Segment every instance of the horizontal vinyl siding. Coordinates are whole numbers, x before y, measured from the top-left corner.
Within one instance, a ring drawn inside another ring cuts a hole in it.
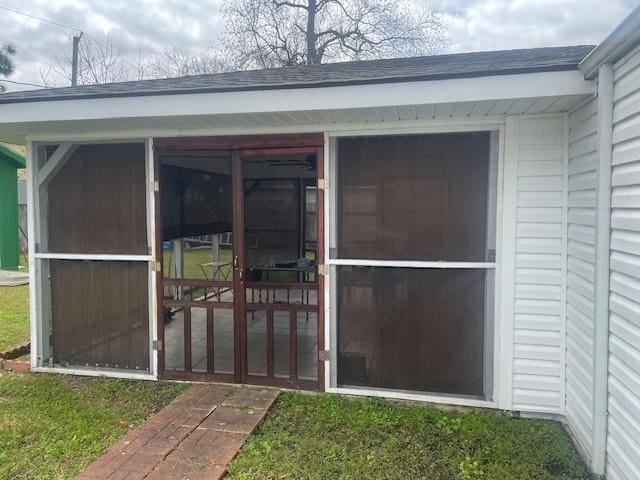
[[[517,141],[517,159],[505,159],[517,162],[514,327],[513,336],[513,410],[560,413],[562,404],[563,380],[562,324],[563,306],[562,276],[564,227],[563,222],[563,169],[565,146],[563,139],[563,117],[529,118],[522,116],[518,122]]]
[[[609,339],[608,420],[607,459],[606,472],[609,480],[640,478],[640,47],[633,52],[614,65],[614,91],[611,217],[611,257]]]
[[[592,454],[593,402],[593,373],[595,290],[596,191],[598,158],[597,147],[597,99],[593,98],[569,115],[569,140],[567,238],[567,294],[566,325],[566,417],[571,430],[587,456]]]

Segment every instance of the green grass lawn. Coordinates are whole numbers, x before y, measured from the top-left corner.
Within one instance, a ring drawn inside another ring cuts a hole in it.
[[[229,477],[236,480],[255,479],[492,479],[500,480],[535,479],[587,479],[587,471],[560,424],[547,421],[508,418],[500,414],[482,411],[455,412],[411,404],[404,404],[376,399],[354,399],[332,395],[311,395],[296,393],[282,393],[261,427],[247,442],[229,468]]]
[[[210,248],[184,250],[184,277],[190,279],[205,279],[203,270],[199,265],[212,261],[212,253]],[[170,276],[170,270],[173,252],[170,250],[163,250],[163,268],[165,276]],[[221,248],[219,255],[220,261],[232,263],[232,254],[230,249]],[[210,279],[212,274],[211,267],[204,270]],[[230,272],[230,267],[228,267],[226,273]]]
[[[141,423],[151,414],[158,410],[187,388],[185,384],[177,384],[92,378],[81,378],[62,375],[28,374],[5,373],[0,373],[0,479],[60,479],[72,478],[99,456],[112,444],[122,437],[128,429]]]
[[[201,267],[202,263],[212,262],[212,253],[210,248],[199,248],[197,249],[185,250],[183,254],[184,258],[184,278],[189,279],[211,279],[213,273],[211,267]],[[294,260],[290,252],[278,250],[261,249],[259,250],[248,250],[246,253],[246,265],[247,269],[252,266],[265,265],[275,259],[279,261],[288,260]],[[233,257],[231,249],[227,248],[221,248],[219,252],[219,257],[220,261],[229,263],[229,266],[223,268],[224,274],[226,274],[230,282],[233,277],[231,274]],[[172,269],[173,251],[166,248],[163,252],[163,272],[166,277],[173,277]],[[288,272],[272,272],[269,277],[269,281],[284,282],[292,282],[296,281],[296,275]]]
[[[16,347],[28,341],[30,333],[29,328],[29,312],[28,285],[13,287],[0,287],[0,352]]]

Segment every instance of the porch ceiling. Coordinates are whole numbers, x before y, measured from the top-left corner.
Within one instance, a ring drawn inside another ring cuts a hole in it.
[[[369,108],[351,108],[319,110],[200,115],[184,115],[83,120],[8,123],[0,124],[0,141],[23,144],[27,135],[44,139],[59,137],[77,139],[109,136],[120,137],[167,136],[203,134],[252,133],[285,131],[316,131],[357,128],[368,126],[397,124],[399,126],[417,121],[440,120],[488,119],[508,115],[545,114],[566,112],[585,99],[588,94],[571,95],[441,103],[434,104],[388,106]]]

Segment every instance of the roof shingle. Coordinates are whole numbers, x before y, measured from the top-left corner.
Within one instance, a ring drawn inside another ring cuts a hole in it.
[[[414,81],[567,70],[577,69],[579,62],[595,47],[588,45],[556,47],[465,53],[390,59],[333,63],[318,65],[302,65],[272,69],[231,72],[163,79],[157,79],[106,84],[15,92],[0,94],[0,104],[7,103],[77,99],[216,92],[300,88]]]

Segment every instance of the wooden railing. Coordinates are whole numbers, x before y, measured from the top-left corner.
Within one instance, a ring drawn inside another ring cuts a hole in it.
[[[317,382],[298,378],[298,313],[304,312],[308,321],[310,313],[317,313],[318,309],[317,300],[317,283],[273,283],[253,282],[246,285],[247,302],[246,307],[247,315],[259,311],[264,311],[266,316],[267,366],[266,376],[248,375],[250,382],[270,385],[312,389],[317,389]],[[275,312],[288,312],[289,322],[289,378],[276,377],[275,372]]]
[[[246,374],[248,383],[311,389],[317,389],[317,380],[299,379],[298,352],[298,316],[302,311],[308,321],[310,315],[318,312],[316,283],[298,283],[253,282],[245,284],[245,311],[247,317],[252,316],[257,312],[265,312],[267,365],[266,375]],[[234,300],[225,299],[224,294],[233,290],[233,282],[196,279],[177,279],[163,278],[163,288],[172,287],[180,291],[180,298],[163,298],[163,307],[174,313],[181,311],[184,324],[184,373],[188,377],[201,376],[204,381],[208,378],[229,381],[231,376],[217,374],[214,362],[214,309],[234,309]],[[192,308],[206,308],[206,346],[207,353],[206,374],[193,373],[192,342]],[[288,312],[289,324],[289,377],[276,376],[275,367],[275,312]],[[168,376],[180,377],[174,372]],[[246,346],[246,329],[244,337]]]

